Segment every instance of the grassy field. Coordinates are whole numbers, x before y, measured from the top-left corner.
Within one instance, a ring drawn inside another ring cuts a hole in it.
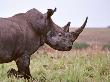
[[[74,50],[67,52],[62,52],[54,51],[54,53],[50,52],[46,53],[45,51],[36,52],[32,57],[31,60],[31,66],[30,64],[31,72],[32,76],[37,80],[35,81],[30,80],[30,82],[110,82],[110,52],[108,51],[103,51],[87,49],[88,50]],[[16,68],[16,66],[14,62],[6,64],[0,64],[0,82],[24,82],[23,78],[18,80],[13,77],[9,78],[7,78],[7,72],[11,67]]]

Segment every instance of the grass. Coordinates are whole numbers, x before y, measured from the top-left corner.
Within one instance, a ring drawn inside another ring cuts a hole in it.
[[[74,50],[67,52],[62,52],[54,51],[54,53],[50,53],[42,52],[36,53],[32,56],[31,61],[31,66],[30,64],[31,72],[32,76],[37,80],[37,82],[110,82],[110,52],[108,51],[104,51],[92,50],[87,49],[87,50]],[[7,78],[7,72],[11,67],[16,68],[16,66],[14,62],[6,64],[0,64],[0,82],[24,82],[24,80],[22,79],[18,79],[18,80],[13,77],[11,78]],[[36,82],[36,81],[29,80],[31,81],[29,82]]]

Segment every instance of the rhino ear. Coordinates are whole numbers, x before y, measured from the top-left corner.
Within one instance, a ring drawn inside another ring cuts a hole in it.
[[[64,32],[69,32],[69,29],[71,22],[68,22],[63,28]]]
[[[54,13],[55,11],[56,13],[57,8],[53,9],[55,10],[50,9],[46,9],[48,10],[47,13],[47,18],[51,18],[51,17]]]

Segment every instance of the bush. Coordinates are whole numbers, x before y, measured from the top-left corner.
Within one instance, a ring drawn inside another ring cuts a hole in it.
[[[90,45],[86,43],[74,43],[73,45],[73,49],[84,49],[89,47]]]
[[[106,44],[103,46],[104,51],[105,50],[107,49],[110,50],[110,43]]]

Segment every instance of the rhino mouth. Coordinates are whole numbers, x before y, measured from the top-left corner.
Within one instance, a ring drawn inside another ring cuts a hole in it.
[[[53,46],[52,48],[59,51],[70,51],[72,48],[72,46],[66,47],[61,47],[57,45]]]
[[[62,49],[60,50],[59,48],[59,51],[69,51],[73,48],[71,46],[69,47],[65,47]]]

